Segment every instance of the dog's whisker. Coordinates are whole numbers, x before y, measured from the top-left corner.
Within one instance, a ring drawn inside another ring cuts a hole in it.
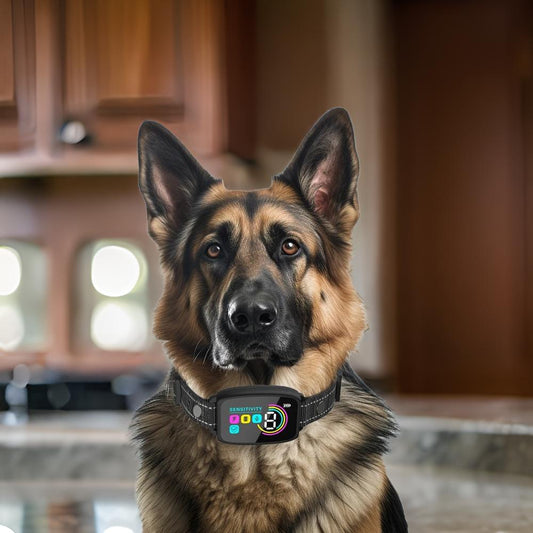
[[[202,359],[202,364],[205,364],[206,360],[208,356],[212,350],[213,348],[211,344],[205,351],[203,361]]]
[[[195,348],[193,352],[193,362],[195,361],[200,354],[202,352],[198,352],[198,354],[196,354],[196,351],[201,341],[202,340],[199,340],[195,347]]]

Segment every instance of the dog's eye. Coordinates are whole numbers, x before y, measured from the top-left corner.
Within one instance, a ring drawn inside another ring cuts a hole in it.
[[[206,255],[210,258],[214,259],[220,256],[222,250],[220,245],[216,243],[212,243],[214,244],[209,245],[207,249],[206,250]]]
[[[282,243],[282,247],[281,247],[283,254],[291,256],[296,254],[300,248],[299,244],[294,240],[292,239],[287,239]]]

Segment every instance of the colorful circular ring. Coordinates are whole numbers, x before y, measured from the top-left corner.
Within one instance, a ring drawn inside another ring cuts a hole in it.
[[[274,435],[279,433],[284,430],[287,424],[288,416],[286,411],[280,406],[276,404],[269,404],[269,411],[274,411],[278,412],[281,416],[281,421],[279,425],[275,429],[271,430],[266,430],[259,424],[257,424],[258,428],[260,429],[263,434],[270,435]]]

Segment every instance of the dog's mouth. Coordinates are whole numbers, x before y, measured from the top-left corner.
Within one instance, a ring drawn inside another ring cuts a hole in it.
[[[246,346],[246,348],[242,350],[240,357],[246,360],[261,359],[266,360],[270,358],[274,355],[271,349],[266,345],[262,343],[258,342],[252,342]]]
[[[276,367],[283,366],[293,366],[300,359],[300,354],[293,353],[279,352],[272,346],[260,341],[254,340],[239,349],[222,347],[219,355],[216,344],[214,347],[215,354],[213,358],[215,364],[223,369],[248,373],[256,384],[268,384]]]
[[[273,373],[274,367],[266,361],[262,359],[252,359],[247,362],[245,366],[245,370],[250,376],[256,384],[267,384],[269,383]]]
[[[254,342],[249,345],[241,353],[234,362],[234,366],[247,372],[253,378],[255,383],[260,384],[268,384],[272,376],[275,367],[280,366],[291,366],[297,362],[297,360],[287,359],[280,357],[280,355],[273,351],[267,346],[261,343]]]
[[[269,347],[262,343],[258,342],[252,342],[245,347],[234,360],[233,365],[236,368],[248,373],[256,384],[268,384],[273,372],[279,358]]]

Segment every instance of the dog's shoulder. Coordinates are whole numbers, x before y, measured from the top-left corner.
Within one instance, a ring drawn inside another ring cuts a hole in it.
[[[168,433],[171,429],[168,423],[169,419],[174,416],[175,408],[170,401],[165,387],[146,400],[134,413],[129,429],[132,441],[138,447],[142,449],[142,445],[156,439],[158,440],[169,436]]]
[[[355,416],[364,415],[362,423],[371,428],[366,447],[383,454],[387,452],[389,439],[397,435],[398,427],[392,413],[383,401],[354,371],[349,364],[345,363],[343,367],[343,378],[348,385],[348,394],[344,407]],[[385,482],[381,505],[381,528],[383,533],[406,533],[408,529],[402,504],[396,491],[389,479],[385,476]]]
[[[341,417],[341,422],[351,428],[352,431],[360,437],[354,441],[364,446],[364,454],[372,456],[376,455],[380,456],[387,453],[389,440],[397,435],[398,429],[394,416],[383,400],[358,376],[347,362],[342,366],[342,387],[341,400],[338,405],[338,415],[336,422]]]

